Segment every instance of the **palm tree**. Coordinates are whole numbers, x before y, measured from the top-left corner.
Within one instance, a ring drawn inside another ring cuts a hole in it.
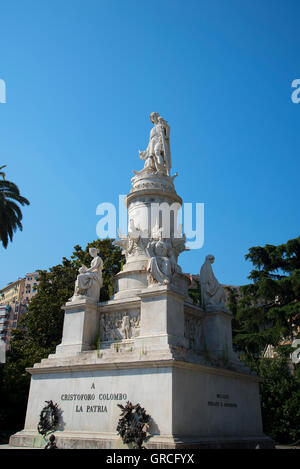
[[[7,166],[5,165],[1,167],[0,168],[0,175],[4,180],[5,178],[5,173],[2,171],[1,170]]]
[[[26,198],[21,196],[18,187],[12,182],[6,180],[5,173],[1,170],[7,166],[5,165],[0,168],[0,176],[2,180],[0,178],[0,239],[4,247],[6,249],[9,241],[12,241],[14,232],[19,228],[22,232],[23,227],[21,222],[22,218],[22,213],[18,204],[22,205],[22,206],[31,204]]]

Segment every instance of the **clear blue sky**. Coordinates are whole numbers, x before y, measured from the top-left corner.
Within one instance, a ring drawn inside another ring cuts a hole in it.
[[[207,253],[215,254],[214,270],[220,282],[232,284],[246,284],[251,264],[243,259],[250,246],[281,243],[299,235],[300,106],[291,102],[291,82],[300,76],[300,0],[150,0],[11,0],[1,3],[0,54],[0,76],[7,84],[7,103],[0,105],[0,166],[7,163],[7,178],[17,183],[23,195],[30,199],[31,205],[23,209],[23,232],[18,232],[6,250],[0,248],[0,287],[36,269],[45,269],[60,262],[63,256],[70,256],[75,243],[83,245],[96,238],[96,206],[101,202],[117,202],[119,194],[128,194],[133,169],[143,168],[137,152],[147,144],[150,127],[149,113],[156,110],[170,122],[173,171],[180,173],[175,181],[177,191],[184,202],[205,202],[205,242],[202,249],[182,254],[180,264],[186,272],[198,273]]]

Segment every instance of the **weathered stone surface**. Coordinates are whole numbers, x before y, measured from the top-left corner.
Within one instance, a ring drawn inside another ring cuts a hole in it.
[[[151,429],[152,437],[147,443],[148,447],[187,447],[225,441],[263,441],[268,442],[262,432],[257,377],[219,368],[186,362],[174,359],[171,352],[115,352],[99,357],[97,351],[80,353],[77,357],[51,358],[29,370],[32,375],[32,379],[25,427],[23,431],[11,437],[11,444],[17,446],[28,445],[33,446],[38,436],[36,429],[40,412],[45,400],[51,399],[59,405],[63,412],[60,427],[55,433],[58,445],[65,447],[88,447],[113,448],[117,439],[116,428],[120,413],[117,403],[124,404],[127,400],[141,404],[152,417]]]
[[[56,353],[59,354],[72,354],[81,352],[85,350],[90,350],[97,339],[99,332],[100,314],[97,302],[93,299],[87,297],[77,298],[73,298],[72,302],[68,302],[63,308],[65,311],[63,331],[63,335],[61,344],[57,346]]]

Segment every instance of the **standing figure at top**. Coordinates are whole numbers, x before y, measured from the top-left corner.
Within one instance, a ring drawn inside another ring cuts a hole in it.
[[[139,158],[145,161],[144,169],[151,172],[164,173],[170,176],[171,163],[170,142],[169,138],[170,136],[170,128],[167,122],[156,112],[152,112],[150,115],[150,120],[154,125],[150,133],[150,137],[147,149],[144,151],[139,151]]]

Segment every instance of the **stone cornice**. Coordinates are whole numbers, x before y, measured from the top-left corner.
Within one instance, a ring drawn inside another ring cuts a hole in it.
[[[127,298],[114,300],[110,300],[105,302],[98,303],[99,309],[100,307],[100,312],[110,312],[115,310],[118,311],[121,309],[136,308],[134,307],[139,308],[140,306],[140,301],[141,301],[139,297],[131,297]]]
[[[160,296],[167,295],[173,296],[183,301],[186,297],[184,294],[178,291],[174,290],[171,286],[161,285],[156,285],[152,288],[148,288],[143,290],[139,293],[139,297],[142,298],[151,298]]]
[[[190,301],[185,301],[184,304],[184,309],[188,314],[192,314],[196,316],[199,316],[204,317],[206,313],[205,312],[202,308],[197,305],[194,304],[189,302]]]
[[[67,302],[66,304],[62,306],[62,309],[66,310],[76,310],[80,309],[93,308],[97,309],[98,307],[98,305],[96,301],[90,298],[86,297],[87,298],[77,300],[71,302]]]
[[[140,369],[155,368],[177,368],[202,371],[205,373],[242,379],[259,382],[263,380],[258,376],[226,369],[204,365],[167,358],[168,359],[123,361],[100,363],[80,364],[58,365],[38,367],[26,368],[26,371],[32,375],[48,374],[55,373],[64,373],[85,371],[112,370]]]
[[[182,205],[182,201],[181,197],[176,194],[176,192],[168,192],[158,188],[152,187],[154,188],[148,189],[136,190],[127,195],[125,201],[127,208],[132,201],[138,198],[146,196],[161,196],[162,198],[166,198],[172,201],[172,202],[176,202]]]

